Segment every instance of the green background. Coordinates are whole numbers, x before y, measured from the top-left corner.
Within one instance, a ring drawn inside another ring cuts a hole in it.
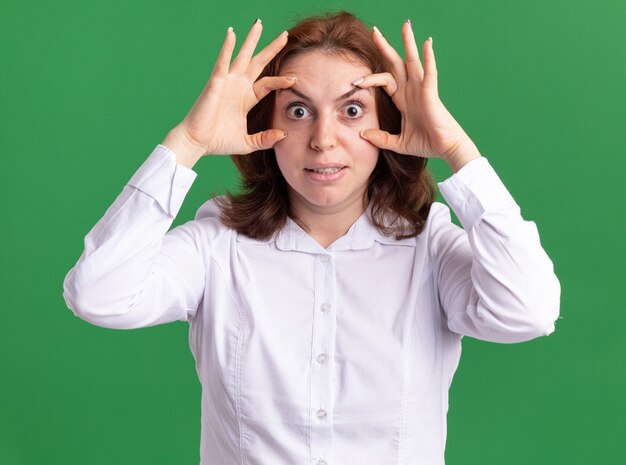
[[[562,285],[561,318],[553,335],[520,345],[497,345],[465,338],[462,361],[451,389],[447,465],[625,464],[626,456],[622,445],[626,428],[626,351],[624,289],[624,161],[626,10],[624,1],[529,0],[520,2],[498,0],[419,2],[414,0],[322,2],[315,7],[284,0],[231,2],[142,0],[60,1],[2,1],[0,9],[0,83],[2,159],[0,183],[3,216],[1,233],[2,336],[0,340],[0,465],[198,464],[199,460],[200,389],[187,339],[188,324],[182,322],[140,330],[116,331],[92,326],[73,316],[62,299],[62,280],[81,254],[84,237],[151,151],[187,113],[209,76],[227,26],[233,26],[241,39],[256,16],[264,19],[264,44],[299,17],[327,9],[347,8],[378,28],[399,48],[401,22],[409,16],[419,42],[432,35],[438,63],[440,98],[491,162],[521,206],[523,215],[536,223]],[[211,195],[236,186],[236,174],[228,157],[215,157],[196,164],[198,176],[174,224],[191,219],[199,205]],[[447,166],[431,163],[438,182],[450,175]]]

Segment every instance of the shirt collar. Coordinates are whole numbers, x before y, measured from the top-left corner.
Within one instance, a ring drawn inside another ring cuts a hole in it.
[[[270,239],[263,241],[253,239],[238,233],[237,241],[243,242],[264,244],[275,242],[277,249],[285,251],[298,251],[310,253],[325,253],[349,250],[363,250],[371,248],[376,243],[390,245],[415,246],[416,242],[415,237],[397,240],[394,235],[388,236],[383,235],[373,223],[371,219],[371,203],[349,229],[346,234],[339,238],[325,249],[310,236],[292,219],[288,218],[285,226],[281,229]]]

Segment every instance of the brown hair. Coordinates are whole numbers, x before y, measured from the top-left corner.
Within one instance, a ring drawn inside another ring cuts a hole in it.
[[[372,205],[371,219],[381,233],[388,236],[395,233],[397,239],[417,236],[423,228],[436,193],[432,177],[426,168],[427,158],[399,154],[382,149],[377,164],[371,175],[366,193]],[[221,211],[220,218],[224,224],[250,237],[261,240],[268,239],[284,226],[288,216],[294,217],[289,201],[287,183],[279,169],[273,148],[246,155],[236,155],[230,156],[241,175],[242,193],[235,195],[228,192],[226,198],[216,199]],[[378,50],[372,39],[370,30],[352,14],[343,11],[335,13],[307,18],[289,30],[288,43],[266,67],[259,77],[277,75],[288,60],[302,53],[314,50],[343,55],[351,59],[355,59],[367,66],[375,73],[390,71],[390,65]],[[381,88],[377,86],[375,97],[380,128],[395,134],[400,132],[401,116],[391,99]],[[247,121],[249,134],[269,129],[274,107],[273,91],[248,112]]]

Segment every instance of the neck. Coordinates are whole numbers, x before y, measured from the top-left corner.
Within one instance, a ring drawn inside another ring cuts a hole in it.
[[[310,206],[306,208],[299,207],[293,204],[292,205],[295,215],[294,221],[303,229],[318,243],[325,249],[331,244],[344,235],[362,214],[368,204],[364,199],[354,203],[348,207],[334,209],[314,208]]]

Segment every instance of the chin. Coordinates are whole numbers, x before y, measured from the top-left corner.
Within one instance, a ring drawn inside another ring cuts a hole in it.
[[[291,196],[292,205],[296,208],[308,208],[322,209],[335,212],[339,212],[343,209],[349,208],[361,199],[363,199],[363,195],[350,195],[344,192],[299,192]]]

